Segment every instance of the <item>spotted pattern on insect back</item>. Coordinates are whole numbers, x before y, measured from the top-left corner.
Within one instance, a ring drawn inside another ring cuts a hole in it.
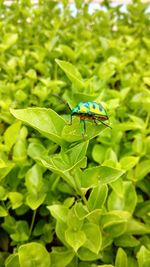
[[[71,111],[73,116],[73,114],[77,114],[75,115],[85,114],[87,117],[87,115],[91,116],[95,115],[93,116],[103,116],[104,118],[104,115],[106,120],[107,118],[107,114],[104,108],[99,104],[95,102],[89,101],[87,102],[82,102],[78,103],[76,107],[74,107]]]
[[[99,110],[102,111],[103,110],[102,106],[99,106]]]
[[[80,113],[87,113],[87,108],[85,104],[84,104],[80,106]]]
[[[84,103],[84,106],[87,108],[89,108],[89,103]]]
[[[89,112],[87,113],[95,114],[99,114],[100,115],[102,113],[99,109],[99,105],[95,103],[90,103],[89,101]]]

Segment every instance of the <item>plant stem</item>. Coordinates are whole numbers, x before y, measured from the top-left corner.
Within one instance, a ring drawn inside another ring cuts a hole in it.
[[[78,180],[78,177],[74,177],[74,179],[76,187],[77,192],[78,192],[82,199],[84,204],[88,207],[88,203],[86,198],[80,187]]]
[[[36,210],[34,210],[33,213],[30,227],[29,232],[29,237],[30,237],[32,232],[35,220],[36,214]]]
[[[88,202],[84,194],[80,188],[79,187],[80,194],[84,203],[88,209]]]

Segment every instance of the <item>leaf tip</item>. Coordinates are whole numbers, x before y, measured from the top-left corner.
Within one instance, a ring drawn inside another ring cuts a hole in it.
[[[58,65],[59,63],[59,59],[56,58],[55,61]]]
[[[9,110],[12,115],[15,116],[14,114],[15,110],[16,109],[11,108]]]

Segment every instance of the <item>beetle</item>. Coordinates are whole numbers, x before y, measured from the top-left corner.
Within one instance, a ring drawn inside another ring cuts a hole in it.
[[[97,121],[99,121],[104,125],[110,128],[112,127],[103,122],[109,119],[108,115],[106,111],[102,105],[95,102],[89,101],[87,102],[82,102],[78,103],[74,108],[71,109],[69,106],[70,112],[70,125],[72,125],[72,117],[74,116],[78,116],[80,119],[80,123],[83,123],[83,130],[82,134],[83,138],[86,131],[86,126],[85,121],[86,119],[94,121],[94,122],[97,126]]]
[[[102,105],[92,101],[85,102],[83,101],[79,103],[73,108],[71,109],[69,105],[64,99],[59,96],[55,94],[53,94],[53,96],[58,98],[62,103],[66,105],[70,112],[70,121],[69,125],[72,125],[72,117],[74,116],[78,116],[80,119],[80,123],[83,123],[83,129],[82,134],[83,138],[86,131],[86,126],[85,121],[86,119],[94,121],[95,124],[98,125],[97,122],[98,121],[102,123],[104,125],[112,129],[112,127],[104,122],[105,121],[109,119],[108,115],[106,111]]]

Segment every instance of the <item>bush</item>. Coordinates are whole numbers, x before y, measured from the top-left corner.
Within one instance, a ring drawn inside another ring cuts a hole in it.
[[[0,70],[0,129],[1,133],[0,154],[0,248],[0,266],[13,267],[43,267],[54,266],[69,267],[112,266],[121,267],[125,266],[148,267],[150,263],[150,242],[149,233],[150,189],[149,185],[150,147],[149,127],[150,97],[149,89],[150,85],[150,62],[149,51],[150,47],[149,32],[149,13],[147,4],[136,1],[126,7],[126,12],[120,5],[114,6],[110,5],[108,1],[104,1],[100,10],[95,10],[91,15],[88,9],[90,4],[84,4],[80,1],[75,1],[77,13],[74,17],[67,1],[39,1],[38,5],[22,0],[21,3],[14,1],[8,5],[0,2]],[[112,129],[106,127],[100,123],[97,127],[93,122],[86,122],[87,129],[84,139],[81,134],[79,124],[79,118],[75,117],[71,126],[69,124],[69,111],[64,104],[64,100],[72,108],[81,101],[95,101],[104,105],[108,112]]]

